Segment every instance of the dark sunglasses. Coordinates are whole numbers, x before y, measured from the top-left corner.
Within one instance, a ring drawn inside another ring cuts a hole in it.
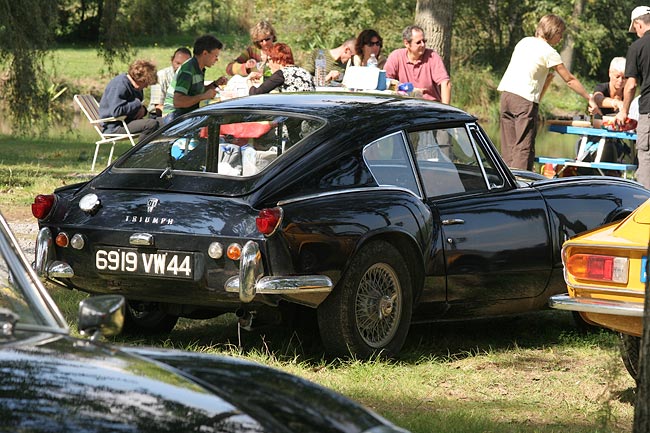
[[[366,45],[371,47],[374,46],[382,47],[382,43],[383,42],[379,41],[374,42],[370,41],[365,44]]]
[[[255,41],[257,44],[261,44],[263,42],[267,42],[271,40],[272,38],[272,36],[271,36]]]

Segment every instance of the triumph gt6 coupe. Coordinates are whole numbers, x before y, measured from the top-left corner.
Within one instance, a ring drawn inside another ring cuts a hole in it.
[[[97,294],[122,294],[128,301],[126,329],[149,332],[170,332],[179,317],[205,318],[236,311],[244,328],[271,321],[302,326],[301,319],[315,316],[326,353],[336,356],[368,357],[378,352],[391,357],[401,350],[411,323],[505,315],[544,308],[550,295],[565,292],[560,251],[565,239],[625,217],[650,196],[650,192],[633,181],[610,177],[543,178],[532,173],[510,171],[474,117],[454,107],[423,100],[388,95],[309,92],[252,96],[224,101],[193,111],[152,134],[88,182],[68,186],[35,198],[32,209],[40,224],[34,267],[43,278],[65,287]]]

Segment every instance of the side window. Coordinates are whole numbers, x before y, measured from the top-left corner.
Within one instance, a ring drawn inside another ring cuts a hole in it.
[[[428,197],[434,197],[471,192],[487,191],[487,187],[481,167],[469,136],[464,126],[444,129],[417,131],[409,133],[409,138],[422,178],[425,191]]]
[[[406,145],[402,133],[395,133],[375,141],[365,147],[363,151],[363,157],[373,176],[377,183],[381,186],[396,186],[408,189],[420,197],[420,195],[415,174],[406,150]]]

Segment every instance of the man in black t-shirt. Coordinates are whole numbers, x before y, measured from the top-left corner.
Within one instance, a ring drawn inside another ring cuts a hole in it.
[[[639,38],[630,45],[627,53],[625,75],[627,79],[624,90],[624,100],[623,105],[616,117],[616,124],[624,125],[628,115],[631,103],[634,98],[637,86],[640,85],[639,113],[636,148],[638,160],[638,167],[635,178],[646,188],[650,188],[650,6],[638,6],[632,11],[629,32],[635,32]]]

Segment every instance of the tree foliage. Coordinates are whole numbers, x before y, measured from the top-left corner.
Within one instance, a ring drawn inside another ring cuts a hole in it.
[[[50,0],[25,0],[21,2],[2,0],[0,4],[0,61],[9,65],[8,71],[3,75],[1,84],[3,97],[7,102],[17,121],[16,127],[24,130],[29,128],[32,123],[46,118],[49,107],[49,94],[43,60],[52,41],[56,22],[57,2]]]
[[[377,30],[384,38],[384,53],[401,45],[401,30],[407,25],[413,23],[415,0],[400,1],[396,0],[387,0],[380,2],[368,0],[331,0],[325,9],[321,3],[306,0],[256,0],[255,7],[256,14],[250,17],[250,26],[260,19],[270,19],[282,40],[300,49],[309,49],[317,47],[336,47],[348,38],[355,37],[362,29],[371,28]]]
[[[248,44],[247,30],[262,18],[273,22],[281,41],[289,43],[299,55],[316,47],[334,47],[366,28],[374,28],[384,37],[384,54],[402,46],[401,30],[419,20],[415,13],[417,0],[331,0],[327,6],[308,0],[231,0],[227,2],[215,0],[132,0],[128,2],[117,0],[0,0],[0,62],[7,67],[0,80],[4,88],[0,96],[13,113],[19,128],[48,113],[53,92],[42,62],[55,41],[89,42],[96,45],[100,56],[112,73],[114,61],[118,59],[127,61],[134,55],[130,44],[144,36],[163,38],[168,34],[185,33],[194,36],[206,32],[222,35],[240,34],[242,44]],[[572,71],[583,77],[606,79],[608,63],[612,57],[625,55],[628,46],[635,37],[628,34],[629,13],[637,4],[632,0],[620,0],[614,8],[609,0],[574,0],[567,2],[556,0],[450,0],[434,3],[429,0],[421,0],[421,5],[428,5],[432,18],[442,20],[427,30],[427,37],[440,43],[434,46],[456,70],[470,71],[469,76],[499,75],[505,69],[516,43],[525,36],[533,34],[539,18],[548,13],[556,13],[564,18],[569,27]]]
[[[573,39],[575,52],[573,60],[573,71],[583,76],[606,78],[609,61],[612,57],[625,55],[628,46],[632,40],[627,31],[629,24],[629,14],[637,4],[631,0],[620,0],[614,8],[609,0],[574,0],[570,2],[563,2],[555,0],[456,0],[452,44],[453,56],[456,63],[488,66],[497,71],[504,71],[515,45],[523,37],[533,35],[538,21],[545,14],[554,13],[562,17],[567,24],[569,33]],[[584,2],[581,14],[574,15],[576,2]]]

